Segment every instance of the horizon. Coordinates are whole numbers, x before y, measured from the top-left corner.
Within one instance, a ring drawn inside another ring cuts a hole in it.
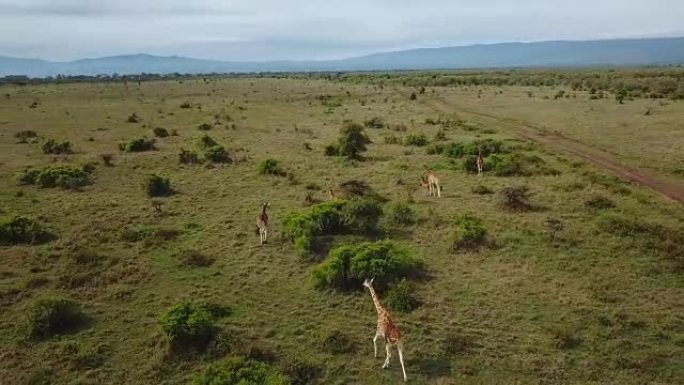
[[[598,3],[588,0],[581,0],[568,4],[553,4],[531,0],[512,2],[504,0],[460,1],[427,0],[418,4],[396,4],[387,0],[364,1],[352,0],[342,5],[322,4],[307,0],[297,0],[285,4],[272,0],[227,3],[219,0],[199,0],[189,6],[180,0],[151,0],[142,4],[129,0],[103,4],[87,0],[0,0],[0,56],[20,58],[37,58],[53,62],[67,62],[81,59],[130,55],[135,52],[158,56],[178,56],[207,60],[244,62],[340,60],[374,54],[424,48],[455,47],[519,42],[528,43],[551,41],[582,41],[673,37],[684,36],[684,30],[680,25],[684,5],[675,0],[655,0],[648,3],[629,3],[613,0]]]

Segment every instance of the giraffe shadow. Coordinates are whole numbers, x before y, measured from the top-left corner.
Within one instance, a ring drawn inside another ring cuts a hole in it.
[[[451,364],[450,360],[444,357],[421,357],[417,358],[414,358],[407,360],[407,367],[414,368],[413,371],[419,371],[423,375],[430,377],[445,377],[451,375]]]

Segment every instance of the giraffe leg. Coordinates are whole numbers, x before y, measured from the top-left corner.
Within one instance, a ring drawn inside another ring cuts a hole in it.
[[[439,184],[436,184],[437,196],[437,197],[441,197],[441,188]]]
[[[382,367],[383,369],[389,367],[390,362],[391,352],[390,344],[388,343],[386,343],[386,358],[384,363]]]
[[[402,368],[403,375],[404,381],[405,383],[407,380],[407,379],[404,362],[403,357],[403,346],[401,342],[399,342],[397,346],[398,352],[399,357]]]
[[[373,339],[374,353],[374,357],[377,358],[377,340],[381,335],[379,331],[376,331],[376,333]]]

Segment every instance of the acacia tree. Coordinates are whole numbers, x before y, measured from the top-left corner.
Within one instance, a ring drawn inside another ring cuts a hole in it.
[[[341,130],[341,137],[339,138],[338,155],[347,157],[351,159],[361,159],[361,153],[366,151],[367,149],[366,145],[372,142],[366,134],[365,134],[363,126],[357,123],[347,122]]]

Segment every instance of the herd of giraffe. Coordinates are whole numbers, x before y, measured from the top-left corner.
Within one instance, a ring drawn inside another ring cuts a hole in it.
[[[374,355],[377,359],[377,340],[381,337],[385,340],[386,358],[381,368],[389,368],[392,347],[398,350],[398,356],[401,364],[404,382],[407,378],[403,357],[403,345],[401,339],[401,334],[398,327],[392,320],[389,312],[382,305],[379,298],[372,285],[374,278],[364,280],[363,286],[369,290],[374,305],[378,315],[377,326],[376,332],[373,338]],[[432,196],[441,197],[441,189],[440,178],[436,176],[432,170],[428,168],[426,176],[421,176],[421,181],[420,186],[427,191],[428,196]],[[257,225],[257,231],[260,236],[260,243],[263,244],[267,242],[268,232],[268,216],[266,211],[270,203],[267,202],[263,204],[261,212],[257,217],[256,221]],[[478,175],[482,175],[484,166],[484,157],[480,149],[477,159],[477,163]],[[330,200],[336,200],[341,198],[339,194],[334,192],[332,189],[327,189],[326,194]]]

